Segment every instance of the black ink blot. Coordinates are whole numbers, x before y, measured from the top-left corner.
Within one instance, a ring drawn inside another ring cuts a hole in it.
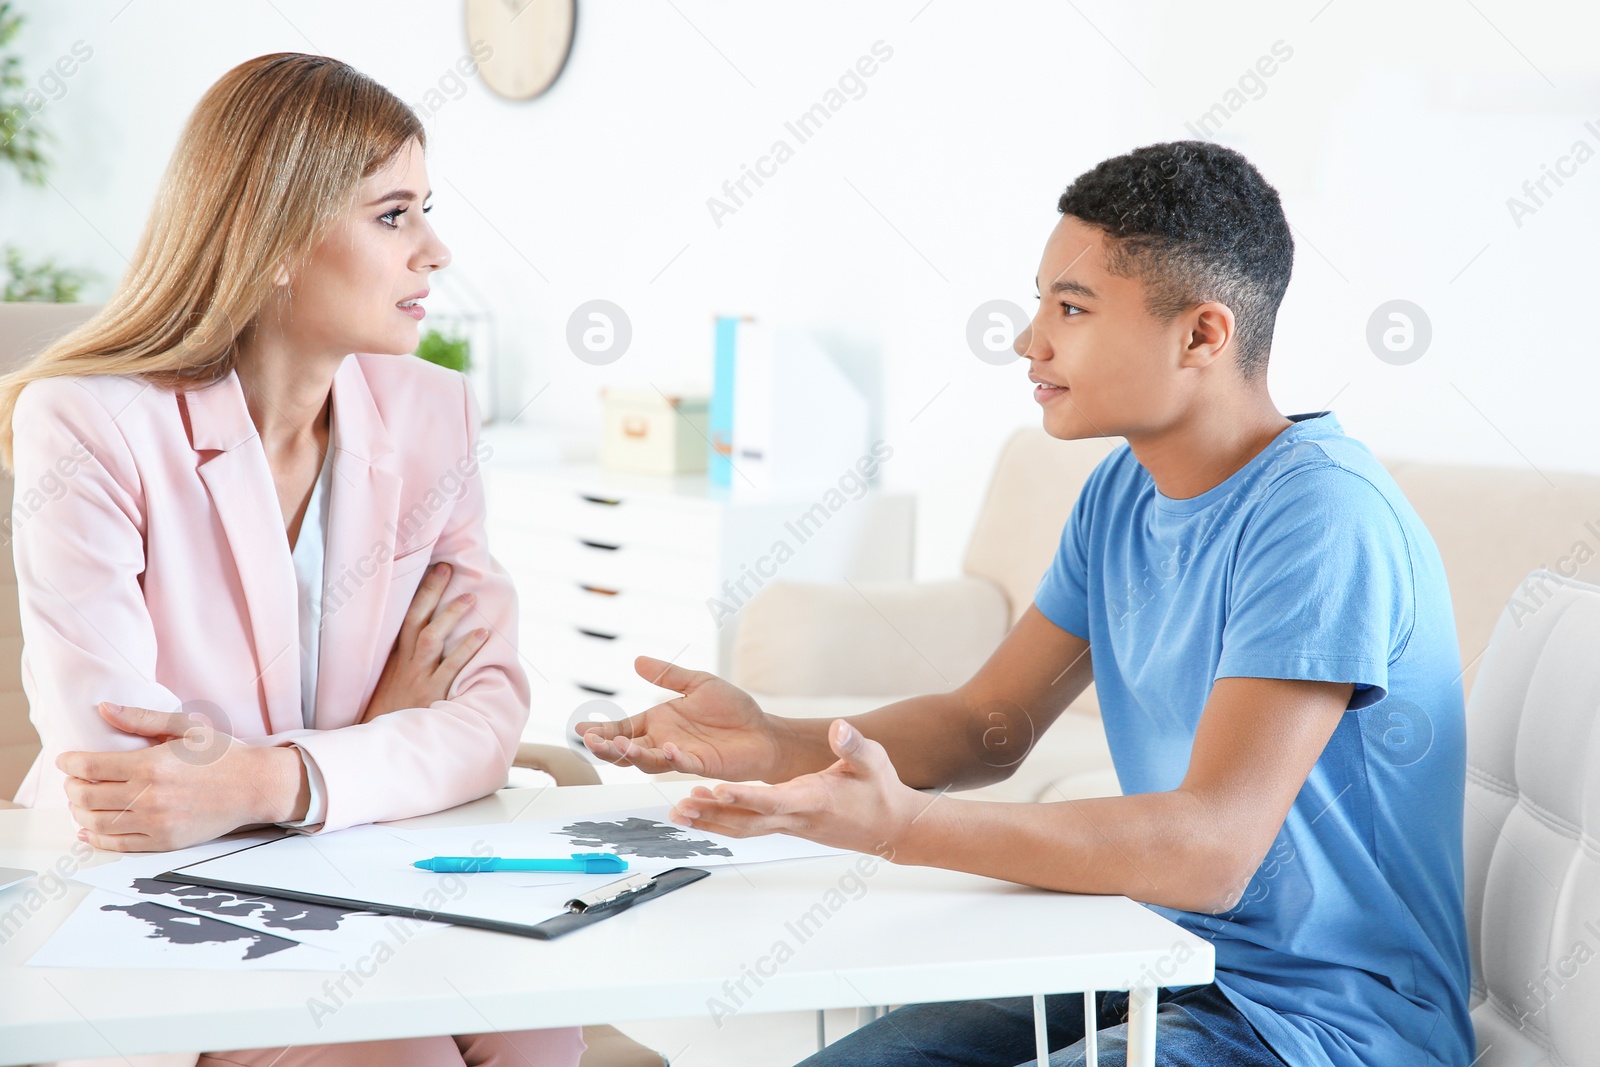
[[[199,885],[169,883],[150,878],[130,879],[129,888],[143,896],[174,897],[187,906],[225,919],[243,916],[258,918],[265,926],[288,931],[331,931],[339,929],[340,923],[349,915],[359,913],[354,910],[286,900],[259,895],[246,895]]]
[[[176,944],[224,944],[240,941],[246,942],[245,960],[258,959],[296,946],[297,942],[272,935],[244,929],[222,921],[175,910],[152,902],[138,902],[127,905],[105,905],[100,910],[107,912],[121,912],[149,924],[153,931],[148,937]]]
[[[556,832],[570,838],[574,845],[592,849],[608,847],[621,855],[633,855],[650,858],[682,859],[714,855],[732,858],[732,850],[708,840],[688,838],[686,829],[637,817],[631,817],[619,822],[603,822],[581,821],[569,825]]]

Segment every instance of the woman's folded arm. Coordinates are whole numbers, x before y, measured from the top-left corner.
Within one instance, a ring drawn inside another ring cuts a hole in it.
[[[529,686],[517,649],[517,598],[508,574],[488,553],[481,472],[476,469],[463,480],[463,487],[431,552],[430,566],[443,560],[452,567],[447,597],[470,593],[477,599],[444,642],[449,649],[480,627],[488,630],[487,640],[462,668],[445,698],[417,707],[389,711],[366,722],[334,730],[288,732],[266,739],[270,742],[292,741],[307,752],[322,776],[327,806],[320,832],[371,822],[404,818],[440,810],[484,796],[503,785],[528,716]],[[464,376],[461,381],[468,453],[475,456],[480,415]]]

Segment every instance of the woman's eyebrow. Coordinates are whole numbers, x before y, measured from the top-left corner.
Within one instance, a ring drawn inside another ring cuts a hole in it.
[[[412,201],[418,199],[417,194],[409,189],[397,189],[370,202],[368,206],[373,206],[395,200],[401,200]],[[431,197],[431,189],[421,197],[424,201]]]

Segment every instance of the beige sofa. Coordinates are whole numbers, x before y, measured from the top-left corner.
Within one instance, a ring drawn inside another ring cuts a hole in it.
[[[757,695],[765,708],[785,715],[832,716],[856,713],[906,695],[948,689],[970,676],[1028,604],[1049,561],[1078,490],[1112,441],[1061,442],[1030,428],[1014,435],[1002,451],[971,537],[960,578],[943,582],[842,586],[771,583],[742,611],[736,640],[732,680]],[[1384,463],[1433,534],[1448,572],[1468,690],[1505,602],[1534,567],[1589,582],[1600,582],[1600,476],[1396,461]],[[1043,736],[1008,780],[964,795],[998,800],[1035,801],[1115,794],[1118,790],[1092,687]],[[1531,587],[1521,594],[1532,607],[1550,592]]]

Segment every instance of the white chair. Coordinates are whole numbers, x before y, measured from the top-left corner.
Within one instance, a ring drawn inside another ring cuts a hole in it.
[[[1478,1038],[1478,1067],[1577,1067],[1600,1064],[1600,654],[1600,587],[1569,580],[1541,568],[1528,575],[1506,606],[1495,629],[1471,695],[1467,713],[1468,751],[1465,817],[1466,910],[1472,947],[1472,1014]]]

